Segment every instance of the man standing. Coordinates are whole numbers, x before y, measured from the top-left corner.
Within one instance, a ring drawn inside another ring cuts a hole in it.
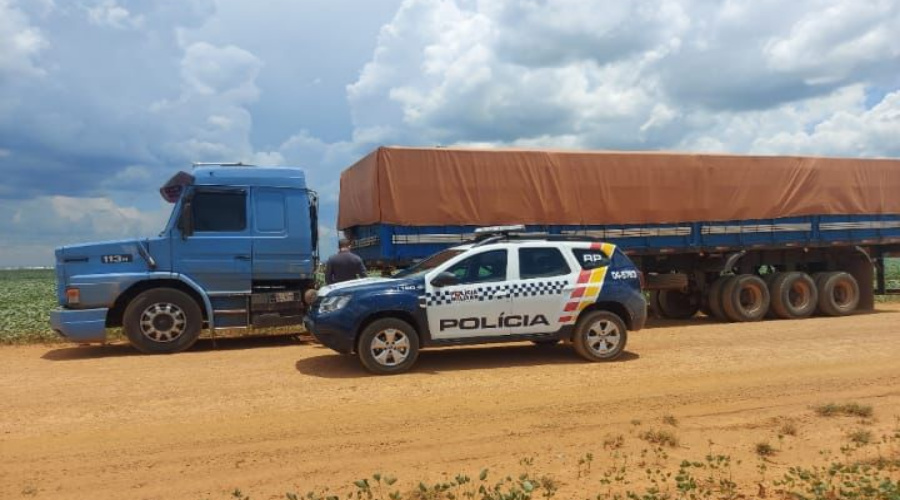
[[[339,240],[339,252],[328,259],[325,270],[325,281],[327,285],[364,277],[367,275],[365,266],[361,258],[350,251],[350,242],[346,239]]]

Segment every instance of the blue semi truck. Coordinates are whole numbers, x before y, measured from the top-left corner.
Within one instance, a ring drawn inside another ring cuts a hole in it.
[[[216,330],[301,324],[307,308],[303,295],[316,287],[315,274],[318,263],[317,194],[307,187],[303,171],[295,168],[260,168],[236,164],[201,164],[188,173],[177,173],[161,190],[162,197],[175,204],[168,222],[157,237],[66,246],[56,249],[56,270],[60,308],[51,312],[51,327],[65,338],[78,343],[105,343],[109,327],[122,327],[132,345],[146,353],[170,353],[185,350],[195,342],[203,329]]]
[[[755,321],[766,317],[801,318],[814,314],[843,315],[874,308],[874,294],[900,293],[885,286],[884,258],[900,255],[900,160],[614,152],[381,147],[343,172],[341,180],[339,225],[370,268],[399,269],[429,255],[471,239],[477,226],[523,224],[531,236],[591,237],[621,246],[642,272],[654,312],[666,318],[689,318],[700,312],[725,321]]]

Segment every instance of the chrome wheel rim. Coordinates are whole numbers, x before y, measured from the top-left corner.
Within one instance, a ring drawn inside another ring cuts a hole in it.
[[[140,320],[140,329],[143,336],[153,342],[164,343],[174,342],[183,335],[186,329],[187,322],[185,312],[175,304],[162,302],[153,304],[146,308],[141,315]]]
[[[586,344],[591,351],[598,355],[603,356],[613,353],[619,345],[621,341],[621,333],[619,328],[616,323],[608,319],[602,319],[593,323],[590,327],[586,335]]]
[[[402,363],[409,357],[410,351],[410,341],[408,336],[403,332],[397,329],[389,328],[382,331],[375,335],[370,346],[370,352],[374,360],[383,366],[390,367],[396,366]]]

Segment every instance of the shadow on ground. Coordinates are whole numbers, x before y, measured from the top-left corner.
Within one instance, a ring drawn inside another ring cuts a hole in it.
[[[410,373],[438,374],[445,372],[511,367],[584,364],[588,362],[579,357],[570,346],[560,345],[549,347],[540,347],[529,344],[523,345],[506,345],[494,347],[452,348],[428,349],[421,351],[419,358]],[[314,346],[322,350],[323,354],[297,361],[296,366],[297,370],[306,375],[325,378],[356,378],[372,376],[362,366],[356,356],[339,354],[322,346]],[[611,365],[640,359],[638,354],[626,351],[617,359],[608,363],[597,363]]]
[[[311,340],[308,336],[292,335],[262,336],[210,339],[206,338],[200,339],[192,348],[181,355],[214,351],[234,351],[238,350],[310,344]],[[92,345],[68,346],[52,349],[41,355],[42,359],[53,361],[66,361],[86,359],[94,359],[112,357],[141,356],[142,354],[125,342],[100,345]]]

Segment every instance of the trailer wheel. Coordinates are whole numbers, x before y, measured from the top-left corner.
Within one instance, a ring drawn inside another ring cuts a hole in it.
[[[823,314],[830,316],[843,316],[852,313],[857,307],[860,298],[859,285],[853,276],[845,272],[833,272],[821,277],[819,283],[818,309]]]
[[[809,317],[815,312],[819,296],[815,281],[807,273],[797,272],[787,272],[776,275],[775,279],[770,282],[769,287],[771,302],[770,310],[775,317],[785,319],[796,319]]]
[[[202,315],[199,305],[187,294],[179,290],[168,288],[158,288],[145,291],[137,296],[128,304],[123,317],[123,325],[126,335],[133,346],[142,352],[149,354],[165,354],[181,352],[191,347],[198,340],[202,325]]]
[[[701,298],[699,294],[674,290],[662,290],[658,292],[658,304],[662,317],[672,319],[688,319],[694,316],[700,309]]]
[[[611,312],[603,310],[596,310],[583,315],[579,320],[576,326],[573,338],[573,345],[576,352],[583,358],[589,361],[606,361],[615,359],[622,353],[627,341],[627,329],[625,324],[619,316]]]
[[[761,320],[765,315],[770,303],[770,297],[768,289],[762,278],[754,275],[744,274],[733,278],[722,288],[722,308],[727,318],[736,322],[748,322]]]
[[[367,370],[376,374],[395,374],[404,372],[410,369],[417,360],[419,353],[419,338],[415,330],[408,322],[395,318],[383,318],[373,322],[365,328],[359,338],[357,350],[360,361]]]
[[[707,304],[713,318],[722,321],[727,321],[728,319],[725,315],[722,306],[722,291],[727,282],[735,276],[722,276],[717,278],[710,287],[707,296]]]

